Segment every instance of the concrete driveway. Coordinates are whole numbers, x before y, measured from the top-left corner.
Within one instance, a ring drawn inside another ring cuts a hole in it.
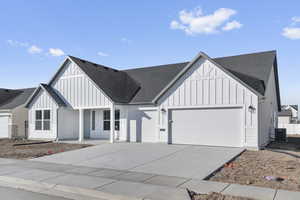
[[[179,177],[191,179],[204,179],[217,169],[230,160],[242,152],[242,148],[213,147],[205,146],[179,145],[156,144],[124,143],[116,143],[114,144],[103,144],[87,148],[61,153],[34,159],[36,161],[48,162],[60,164],[70,164],[74,166],[80,166],[92,168],[101,168],[133,172],[158,175]]]

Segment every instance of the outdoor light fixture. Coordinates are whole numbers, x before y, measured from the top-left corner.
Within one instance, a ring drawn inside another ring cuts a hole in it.
[[[256,110],[251,104],[248,108],[249,112],[254,112]]]
[[[165,114],[166,110],[167,109],[162,108],[161,111],[162,112],[164,112]]]

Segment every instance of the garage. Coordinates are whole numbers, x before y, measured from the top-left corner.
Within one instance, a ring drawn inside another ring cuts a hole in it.
[[[8,130],[9,116],[0,116],[0,138],[7,138],[8,136]]]
[[[198,145],[219,146],[223,146],[238,147],[242,146],[243,126],[243,117],[242,113],[243,109],[240,107],[228,108],[224,108],[182,109],[174,109],[169,111],[169,143],[178,144],[191,144]]]
[[[157,130],[156,131],[157,123],[157,111],[155,110],[144,110],[143,113],[141,125],[141,130],[142,128],[141,134],[142,132],[141,138],[142,142],[157,142],[156,134]]]

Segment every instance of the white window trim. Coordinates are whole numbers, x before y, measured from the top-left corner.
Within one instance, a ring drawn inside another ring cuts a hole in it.
[[[51,109],[38,109],[34,110],[34,130],[37,131],[51,131],[51,117],[52,119]],[[50,114],[50,119],[44,119],[44,111],[47,111],[45,110],[49,110]],[[37,120],[36,117],[36,113],[37,111],[41,111],[42,112],[41,115],[41,119]],[[44,121],[49,121],[49,129],[47,130],[44,129]],[[36,123],[37,121],[41,121],[41,129],[36,129]]]
[[[108,119],[104,119],[104,113],[105,111],[109,111],[110,113],[110,110],[106,110],[108,109],[104,110],[103,111],[103,131],[110,131],[110,129],[108,130],[104,130],[104,122],[106,121],[110,122],[110,118]],[[115,130],[118,131],[120,130],[120,119],[121,111],[118,109],[116,109],[115,112],[118,111],[119,111],[119,119],[115,118],[115,123],[118,122],[119,122],[119,130]]]

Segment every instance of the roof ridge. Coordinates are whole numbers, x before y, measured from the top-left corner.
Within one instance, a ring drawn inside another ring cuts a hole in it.
[[[145,69],[153,68],[162,67],[170,65],[175,65],[187,63],[187,64],[191,61],[187,61],[185,62],[180,62],[176,63],[164,64],[149,66],[138,67],[132,68],[121,70],[122,71],[128,71],[132,70]]]
[[[228,58],[233,57],[244,56],[253,55],[267,53],[274,53],[272,52],[276,53],[276,50],[270,50],[268,51],[262,51],[250,53],[240,54],[229,56],[215,57],[211,59],[215,59]]]
[[[73,56],[69,55],[67,56],[71,58],[71,59],[75,59],[81,61],[82,63],[82,61],[90,63],[94,65],[98,65],[96,66],[107,68],[113,70],[118,70],[118,71],[120,70],[110,67],[109,67],[105,65],[96,63],[88,60]]]

